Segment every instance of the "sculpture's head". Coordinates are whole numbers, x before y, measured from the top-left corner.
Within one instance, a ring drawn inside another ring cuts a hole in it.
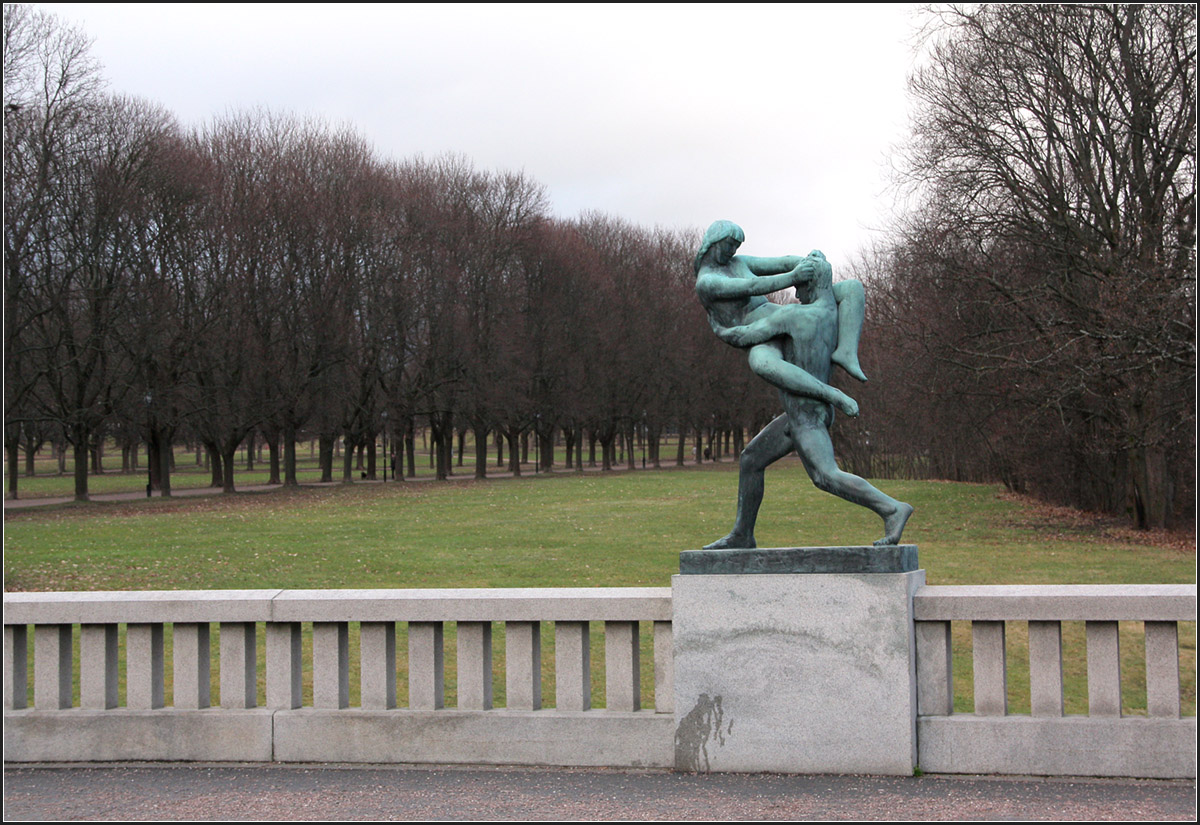
[[[823,253],[818,250],[813,250],[806,258],[816,264],[815,271],[815,277],[805,285],[796,287],[796,298],[801,303],[812,303],[821,292],[832,290],[832,269]]]
[[[724,220],[719,220],[710,225],[703,238],[694,261],[694,269],[698,274],[702,258],[712,247],[726,241],[734,242],[731,249],[735,250],[745,239],[744,233],[740,226],[730,221]]]

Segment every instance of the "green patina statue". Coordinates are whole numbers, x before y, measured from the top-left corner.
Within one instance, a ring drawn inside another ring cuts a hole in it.
[[[834,363],[859,380],[867,380],[858,363],[857,351],[864,310],[863,288],[859,281],[832,282],[832,269],[820,251],[805,257],[790,256],[767,258],[734,255],[744,238],[741,228],[729,221],[717,221],[708,228],[695,259],[697,295],[707,312],[712,330],[726,343],[749,350],[750,370],[779,389],[785,412],[765,427],[742,453],[736,518],[732,532],[704,549],[755,548],[754,526],[763,494],[765,468],[795,449],[816,487],[870,509],[883,518],[885,533],[875,546],[897,545],[913,508],[880,492],[866,481],[837,468],[829,431],[835,408],[851,416],[858,416],[858,405],[852,398],[827,383]],[[770,303],[764,295],[794,286],[799,303],[782,305]]]

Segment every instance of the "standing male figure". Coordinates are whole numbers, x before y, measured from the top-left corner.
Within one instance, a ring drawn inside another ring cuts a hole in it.
[[[832,269],[818,251],[805,258],[747,258],[734,255],[744,236],[739,227],[724,220],[710,226],[696,258],[696,290],[715,333],[729,344],[751,350],[751,368],[779,389],[785,411],[753,438],[741,455],[737,509],[733,531],[704,549],[755,548],[754,528],[763,493],[765,468],[795,449],[816,487],[870,509],[883,519],[885,534],[875,546],[897,545],[913,508],[880,492],[864,480],[837,468],[829,430],[834,418],[833,405],[853,416],[859,411],[856,402],[827,384],[834,362],[865,381],[857,362],[857,344],[862,318],[861,284],[846,281],[841,305],[832,282]],[[799,304],[775,305],[760,296],[795,285]]]

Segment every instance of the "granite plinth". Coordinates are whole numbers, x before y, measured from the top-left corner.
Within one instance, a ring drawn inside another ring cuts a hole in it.
[[[771,574],[835,574],[908,573],[918,569],[918,549],[916,545],[905,544],[885,547],[865,546],[691,550],[680,553],[680,574],[687,575],[705,574],[714,575]]]

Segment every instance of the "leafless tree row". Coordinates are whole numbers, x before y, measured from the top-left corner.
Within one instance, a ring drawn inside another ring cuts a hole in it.
[[[454,440],[470,432],[479,446],[474,473],[487,475],[486,445],[498,441],[514,473],[529,437],[537,439],[543,468],[556,463],[555,444],[566,444],[566,466],[582,468],[584,446],[610,468],[618,438],[644,437],[654,464],[665,431],[714,433],[756,425],[771,405],[770,393],[753,385],[737,358],[708,334],[691,291],[692,238],[592,214],[570,223],[550,218],[542,187],[522,174],[480,171],[460,157],[388,162],[352,131],[263,110],[229,115],[187,132],[156,105],[105,94],[84,37],[25,7],[5,7],[5,286],[6,428],[10,493],[16,495],[18,447],[31,454],[45,438],[64,438],[75,451],[76,498],[87,498],[89,454],[106,435],[149,444],[153,484],[170,494],[171,445],[185,439],[202,444],[211,458],[214,483],[233,491],[233,454],[249,438],[263,438],[270,451],[272,480],[296,484],[295,443],[304,436],[319,439],[324,479],[333,480],[333,443],[346,444],[342,477],[350,479],[355,447],[366,453],[366,474],[376,476],[376,442],[385,429],[412,473],[414,430],[430,427],[439,478],[451,473]],[[741,408],[724,399],[761,397],[760,407]]]

